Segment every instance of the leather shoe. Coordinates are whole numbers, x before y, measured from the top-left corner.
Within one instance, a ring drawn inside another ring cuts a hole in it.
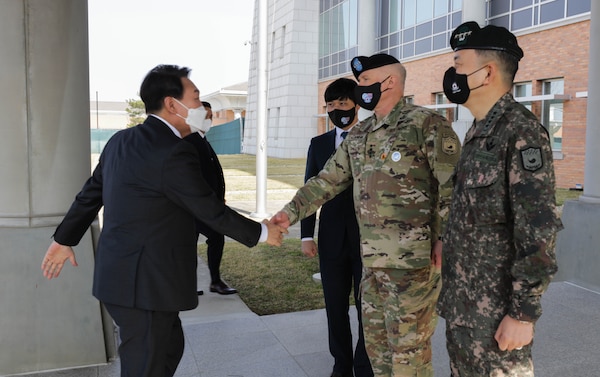
[[[228,286],[228,285],[221,280],[219,280],[219,281],[210,285],[210,292],[214,292],[222,295],[226,295],[233,294],[237,293],[237,290]]]
[[[353,375],[352,373],[348,374],[344,374],[339,372],[334,371],[333,373],[332,371],[331,377],[352,377]]]

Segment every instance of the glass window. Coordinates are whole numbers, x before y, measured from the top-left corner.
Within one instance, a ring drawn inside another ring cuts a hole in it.
[[[389,25],[391,22],[389,5],[389,1],[387,0],[382,0],[380,3],[380,35],[385,35],[389,33]]]
[[[512,10],[515,10],[526,7],[527,6],[531,6],[533,3],[533,1],[531,0],[512,0]]]
[[[452,3],[452,10],[454,11],[458,11],[462,10],[462,0],[453,0]]]
[[[416,16],[416,22],[419,23],[429,20],[433,19],[433,2],[429,1],[424,1],[422,0],[418,2]]]
[[[435,34],[447,31],[447,17],[443,16],[445,17],[438,18],[433,21],[433,33]]]
[[[518,12],[515,12],[512,16],[512,30],[516,30],[529,27],[533,25],[532,12],[532,7]]]
[[[547,129],[550,135],[551,146],[554,151],[558,151],[562,150],[562,138],[563,116],[563,104],[562,100],[545,100],[542,104],[542,123]],[[543,83],[543,95],[558,94],[563,94],[564,90],[564,82],[561,78],[554,80],[548,80]]]
[[[420,39],[432,35],[432,22],[430,21],[431,22],[426,22],[421,24],[416,27],[416,39]]]
[[[530,82],[527,82],[523,83],[516,83],[514,86],[514,90],[513,92],[515,97],[528,97],[532,96],[532,83]]]
[[[326,78],[332,75],[342,74],[350,72],[350,65],[348,60],[348,56],[352,57],[356,55],[349,52],[356,47],[358,41],[358,0],[322,0],[320,4],[322,11],[319,16],[320,35],[319,40],[319,78]]]
[[[449,2],[446,0],[435,0],[434,3],[434,12],[433,16],[436,17],[442,16],[447,14],[449,10],[448,11]]]
[[[400,16],[399,5],[398,0],[390,0],[389,9],[389,17],[390,23],[389,28],[390,32],[394,32],[399,31],[401,26],[400,23]]]
[[[557,0],[548,2],[541,5],[540,19],[540,23],[544,23],[557,20],[563,18],[564,18],[564,11],[565,9],[564,0]]]
[[[441,115],[445,117],[448,121],[452,122],[457,120],[457,112],[455,111],[456,107],[441,107],[435,110]],[[441,105],[452,104],[448,100],[443,92],[434,93],[435,103],[437,105]]]
[[[507,15],[504,16],[495,18],[489,21],[490,24],[497,26],[506,27],[504,28],[510,29],[509,20],[509,16]]]
[[[487,0],[488,22],[490,24],[507,27],[510,30],[517,30],[529,27],[559,20],[585,13],[589,13],[591,8],[591,0]]]
[[[525,82],[523,83],[516,83],[513,88],[513,95],[517,101],[518,101],[531,111],[532,110],[531,101],[522,101],[522,98],[528,97],[532,97],[532,82]]]
[[[431,51],[431,39],[430,37],[417,41],[415,44],[415,54],[421,54],[426,53]]]
[[[490,0],[489,3],[489,8],[490,15],[498,15],[504,13],[509,12],[510,8],[510,1],[504,0]]]
[[[402,2],[404,6],[403,21],[403,28],[409,27],[415,25],[416,15],[416,0],[406,0]]]
[[[591,10],[591,0],[570,0],[567,4],[567,16],[571,16],[583,13],[590,12]]]

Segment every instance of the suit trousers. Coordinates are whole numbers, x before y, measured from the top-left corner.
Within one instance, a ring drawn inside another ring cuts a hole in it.
[[[328,259],[325,250],[320,250],[319,258],[321,277],[328,323],[330,353],[334,358],[334,364],[333,371],[346,375],[352,375],[353,370],[356,377],[372,377],[373,375],[365,347],[361,317],[361,310],[360,285],[362,274],[362,264],[359,250],[354,250],[345,236],[343,251],[339,257]],[[349,312],[349,295],[353,289],[359,325],[356,347],[353,353],[353,344]]]
[[[224,235],[215,231],[211,228],[203,223],[197,221],[196,227],[198,232],[202,234],[206,237],[208,266],[211,278],[211,283],[216,283],[220,281],[220,266],[223,254],[225,239]]]
[[[119,352],[121,367],[121,377],[173,377],[183,355],[184,347],[184,336],[178,312],[151,311],[114,305],[104,303],[105,307],[119,328],[120,339]]]

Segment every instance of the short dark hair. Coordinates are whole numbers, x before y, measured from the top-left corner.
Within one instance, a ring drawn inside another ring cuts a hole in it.
[[[206,108],[212,109],[211,105],[210,103],[205,101],[201,101],[203,107]]]
[[[478,56],[483,58],[496,61],[498,65],[503,72],[503,75],[507,84],[512,84],[516,75],[518,69],[519,63],[519,59],[512,54],[504,51],[488,50],[480,50],[475,50]]]
[[[325,101],[328,102],[336,100],[342,100],[349,99],[356,103],[354,95],[354,89],[357,85],[356,81],[346,78],[339,78],[328,85],[325,91],[324,96]]]
[[[163,105],[163,99],[166,97],[173,97],[179,99],[183,97],[183,87],[182,78],[188,77],[191,70],[186,67],[181,67],[174,65],[158,65],[151,70],[146,76],[143,81],[140,88],[140,96],[145,105],[146,113],[152,113],[161,110]]]

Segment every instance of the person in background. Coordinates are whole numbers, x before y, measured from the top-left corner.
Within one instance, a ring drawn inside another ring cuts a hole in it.
[[[450,101],[463,105],[471,111],[474,121],[465,137],[462,155],[456,169],[451,209],[444,238],[443,257],[443,287],[439,303],[440,314],[446,319],[447,348],[453,377],[497,376],[534,377],[531,350],[535,323],[541,314],[541,297],[557,269],[554,247],[557,233],[562,227],[555,205],[555,181],[551,148],[548,132],[528,109],[515,101],[511,92],[520,59],[524,56],[515,36],[503,27],[489,25],[483,28],[471,21],[456,27],[449,42],[454,50],[454,66],[448,69],[443,80],[444,91]]]
[[[373,375],[365,348],[361,319],[360,298],[360,284],[362,273],[362,265],[360,253],[360,235],[354,211],[352,188],[348,188],[331,200],[323,205],[320,212],[318,235],[318,247],[313,238],[316,221],[316,214],[311,215],[301,221],[302,252],[309,257],[319,256],[320,273],[324,296],[329,336],[329,350],[334,359],[333,371],[330,377],[372,377]],[[305,181],[318,174],[358,120],[357,114],[359,107],[354,100],[355,81],[345,78],[340,78],[331,83],[325,90],[324,96],[330,121],[335,125],[334,129],[312,139],[308,151],[305,175]],[[349,297],[352,290],[359,320],[358,339],[354,350],[349,313]]]
[[[361,303],[365,345],[375,376],[433,376],[431,338],[436,326],[435,306],[441,286],[440,275],[442,243],[439,239],[442,233],[449,207],[452,184],[450,178],[460,153],[460,142],[447,120],[434,111],[407,103],[404,99],[405,69],[397,59],[387,54],[377,54],[369,57],[361,56],[352,59],[351,66],[358,83],[354,98],[361,107],[375,111],[373,115],[353,127],[345,140],[319,173],[298,190],[294,198],[270,220],[285,227],[315,212],[320,206],[352,185],[355,213],[359,227],[363,268],[361,287]]]
[[[222,167],[216,154],[212,147],[206,138],[206,134],[212,126],[212,108],[209,102],[202,101],[202,105],[207,113],[202,129],[187,136],[185,140],[194,145],[199,155],[203,177],[219,199],[225,203],[225,182]],[[221,278],[220,273],[220,266],[223,254],[225,239],[224,235],[214,230],[201,221],[197,219],[196,226],[198,234],[202,234],[206,237],[208,265],[211,279],[209,288],[211,292],[215,292],[222,295],[235,294],[237,290],[228,286]],[[203,290],[199,290],[198,294],[203,294]]]
[[[265,221],[261,224],[249,219],[227,207],[213,192],[203,178],[198,155],[192,145],[181,139],[202,127],[206,114],[199,99],[199,90],[189,78],[190,69],[171,65],[159,65],[150,71],[142,82],[140,94],[148,115],[143,124],[117,132],[107,143],[92,174],[76,197],[69,210],[53,235],[54,240],[44,256],[41,267],[44,276],[49,279],[57,278],[67,260],[75,267],[77,263],[72,247],[77,245],[103,206],[104,221],[95,256],[93,294],[105,307],[119,328],[121,376],[169,377],[174,375],[184,350],[184,336],[178,311],[194,309],[199,303],[196,290],[197,242],[194,218],[200,219],[213,228],[250,247],[264,241],[272,245],[280,245],[285,229]]]

